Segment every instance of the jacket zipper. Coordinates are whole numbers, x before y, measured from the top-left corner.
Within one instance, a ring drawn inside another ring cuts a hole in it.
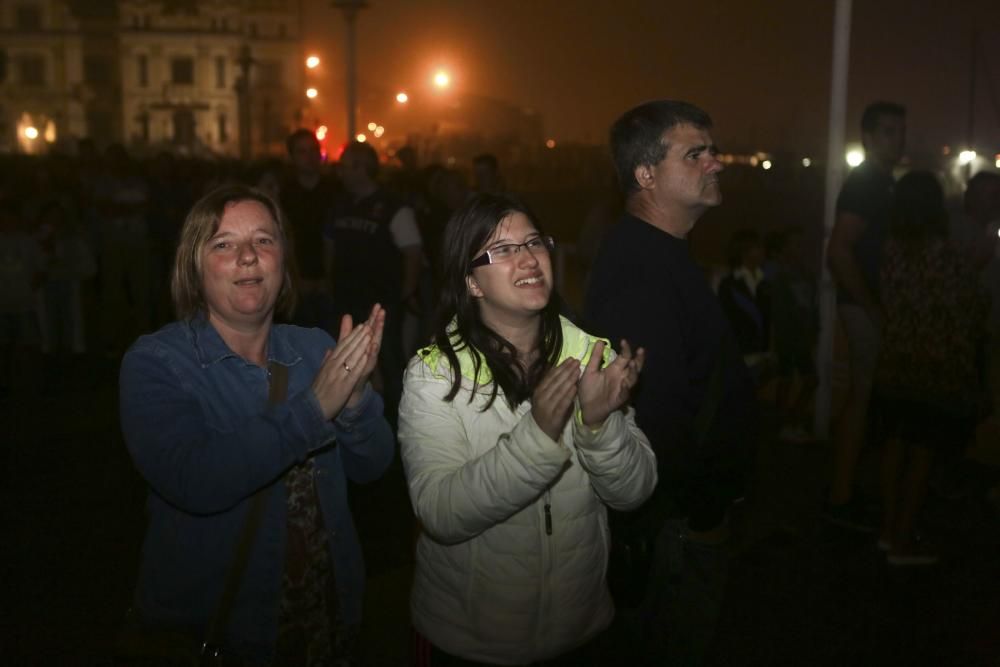
[[[544,497],[544,511],[545,531],[546,535],[551,536],[552,534],[552,518],[551,513],[550,494],[547,490]]]

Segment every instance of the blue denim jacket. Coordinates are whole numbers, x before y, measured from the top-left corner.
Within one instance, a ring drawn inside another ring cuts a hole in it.
[[[127,445],[136,467],[149,484],[148,520],[134,602],[143,620],[202,636],[215,611],[252,496],[260,488],[270,486],[266,507],[227,629],[226,646],[252,662],[269,661],[274,649],[286,543],[286,492],[281,476],[291,466],[312,456],[324,523],[328,531],[341,613],[348,624],[360,623],[365,573],[361,550],[348,506],[346,478],[361,483],[379,478],[391,461],[395,442],[382,413],[382,399],[369,387],[357,408],[345,409],[331,422],[325,420],[310,386],[327,350],[335,341],[321,330],[274,324],[268,342],[268,359],[289,367],[287,402],[275,407],[268,406],[268,371],[234,354],[204,317],[198,316],[187,322],[176,322],[138,340],[124,356],[120,376],[121,423]]]

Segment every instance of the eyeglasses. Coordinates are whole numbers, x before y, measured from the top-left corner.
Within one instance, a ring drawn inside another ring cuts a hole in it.
[[[502,244],[486,251],[481,255],[473,259],[470,264],[470,269],[481,266],[501,263],[512,260],[520,252],[521,248],[527,248],[533,255],[539,253],[547,254],[554,249],[555,241],[551,236],[536,236],[520,244],[514,243]]]

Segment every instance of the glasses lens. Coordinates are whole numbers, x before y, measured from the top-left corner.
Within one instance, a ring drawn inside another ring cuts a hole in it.
[[[490,256],[494,262],[498,262],[507,260],[514,256],[516,246],[513,244],[505,244],[495,247],[489,251]]]
[[[533,252],[548,252],[551,248],[551,237],[539,237],[532,239],[525,244],[528,249]]]

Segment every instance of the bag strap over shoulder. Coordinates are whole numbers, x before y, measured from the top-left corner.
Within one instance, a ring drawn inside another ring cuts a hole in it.
[[[249,508],[226,578],[222,594],[214,616],[208,627],[202,649],[202,656],[214,656],[218,655],[233,608],[248,562],[254,539],[262,521],[268,494],[273,486],[265,486],[256,492],[251,499]],[[269,390],[268,403],[273,407],[286,401],[288,385],[288,367],[273,361],[269,363]]]

